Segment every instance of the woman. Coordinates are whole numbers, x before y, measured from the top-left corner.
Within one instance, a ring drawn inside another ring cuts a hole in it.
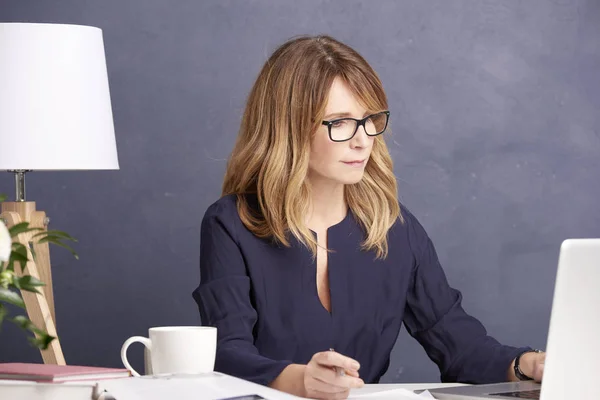
[[[388,103],[379,78],[366,61],[354,50],[328,36],[295,38],[278,48],[263,67],[249,95],[237,142],[228,163],[221,199],[209,207],[202,222],[200,259],[201,283],[194,293],[203,324],[218,327],[216,370],[294,394],[314,398],[346,398],[350,389],[378,381],[388,367],[390,354],[403,322],[440,369],[442,380],[478,383],[517,380],[513,366],[520,354],[517,375],[541,380],[544,355],[527,348],[504,347],[487,334],[482,324],[461,309],[461,294],[449,286],[430,240],[418,221],[398,200],[392,162],[383,137],[389,121]]]

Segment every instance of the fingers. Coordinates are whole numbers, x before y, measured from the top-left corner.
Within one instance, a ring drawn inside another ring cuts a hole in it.
[[[538,360],[537,359],[534,365],[533,377],[536,382],[541,382],[543,377],[545,365],[545,353],[542,358],[541,356]]]
[[[333,400],[339,400],[346,399],[349,395],[349,390],[346,390],[341,392],[335,393],[330,393],[317,391],[313,391],[309,393],[309,397],[312,398],[316,399]]]
[[[343,376],[338,375],[332,367],[323,366],[315,363],[309,363],[307,370],[309,376],[314,379],[326,385],[333,386],[344,389],[361,387],[365,384],[358,376],[358,372],[354,371],[352,376],[350,374]],[[320,389],[318,390],[328,391],[324,389]]]
[[[335,387],[344,389],[355,388],[359,388],[365,385],[361,378],[349,376],[341,376],[337,375],[334,371],[329,370],[329,371],[326,370],[321,373],[315,376],[315,379],[327,385]]]
[[[325,382],[313,376],[311,380],[306,384],[307,389],[314,391],[331,394],[342,392],[349,390],[349,388],[335,385]]]
[[[350,389],[364,386],[363,380],[359,378],[358,370],[360,367],[359,363],[354,360],[333,351],[328,351],[315,354],[306,367],[304,381],[305,387],[308,397],[331,400],[347,398]],[[335,368],[340,368],[346,371],[346,375],[339,375]]]
[[[360,368],[360,364],[356,361],[351,358],[342,355],[336,352],[332,351],[327,351],[318,353],[313,356],[313,360],[319,364],[324,366],[333,367],[337,367],[342,368],[349,371],[358,371]]]
[[[365,383],[359,377],[357,369],[350,369],[344,368],[348,371],[346,375],[339,375],[334,368],[343,368],[349,365],[356,366],[357,362],[338,353],[331,352],[331,351],[316,354],[307,366],[308,375],[319,382],[319,387],[314,389],[326,392],[338,392],[343,389],[358,388],[362,387]],[[325,389],[328,385],[332,388]]]
[[[358,371],[352,370],[345,370],[346,375],[358,378],[359,376],[359,375]]]

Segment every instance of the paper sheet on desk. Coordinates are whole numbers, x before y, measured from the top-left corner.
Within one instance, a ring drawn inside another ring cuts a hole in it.
[[[381,399],[410,400],[435,399],[427,390],[417,394],[410,390],[398,388],[399,389],[391,389],[380,391],[367,391],[359,389],[353,389],[347,400],[356,399],[374,400]]]
[[[200,375],[151,376],[136,378],[129,378],[98,381],[100,389],[105,391],[116,400],[217,400],[250,395],[259,395],[268,400],[290,400],[299,398],[269,388],[223,374],[215,373]]]

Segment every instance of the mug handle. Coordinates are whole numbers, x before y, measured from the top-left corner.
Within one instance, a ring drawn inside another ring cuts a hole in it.
[[[121,353],[121,357],[123,365],[129,370],[130,370],[133,376],[138,377],[141,375],[136,371],[133,368],[130,364],[127,359],[127,350],[130,345],[135,342],[141,342],[151,353],[151,342],[148,338],[140,336],[133,336],[126,340],[122,346]]]

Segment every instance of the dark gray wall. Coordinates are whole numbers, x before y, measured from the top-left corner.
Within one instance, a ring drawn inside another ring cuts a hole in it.
[[[389,138],[402,200],[421,220],[433,238],[451,283],[464,292],[466,310],[480,318],[495,337],[507,344],[545,347],[559,244],[567,237],[600,237],[599,187],[600,153],[600,4],[597,0],[527,1],[257,1],[59,0],[48,1],[0,0],[0,20],[85,24],[100,27],[104,34],[121,171],[43,172],[29,174],[28,195],[52,217],[52,228],[65,230],[79,238],[80,262],[74,262],[66,252],[53,247],[52,256],[59,332],[67,363],[118,366],[120,345],[129,335],[146,334],[148,326],[199,323],[199,317],[190,293],[198,283],[199,224],[206,207],[218,198],[226,159],[232,149],[246,95],[266,57],[283,41],[300,33],[328,33],[353,46],[369,60],[380,75],[388,92],[393,119],[393,133]],[[438,381],[438,372],[418,344],[403,332],[394,350],[390,369],[383,381]],[[11,325],[0,334],[0,361],[41,361],[40,356]],[[13,193],[12,176],[0,173],[0,192]],[[133,349],[134,366],[141,367],[141,348]]]

